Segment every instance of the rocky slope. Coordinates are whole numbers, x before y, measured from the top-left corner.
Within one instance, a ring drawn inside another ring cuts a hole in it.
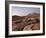
[[[12,31],[23,31],[36,30],[40,30],[40,16],[38,15],[33,15],[31,16],[20,16],[22,17],[18,16],[12,16]]]

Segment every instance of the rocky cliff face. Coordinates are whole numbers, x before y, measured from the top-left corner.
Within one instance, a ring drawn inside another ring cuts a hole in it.
[[[12,31],[23,31],[36,30],[40,30],[40,16],[38,15],[34,15],[30,16],[12,16]]]

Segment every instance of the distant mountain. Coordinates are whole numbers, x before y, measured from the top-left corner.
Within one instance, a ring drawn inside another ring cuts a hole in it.
[[[32,13],[34,14],[29,14],[26,16],[33,16],[36,15],[34,16],[39,15],[41,14],[37,13]]]
[[[29,14],[26,16],[31,16],[33,14]]]
[[[40,15],[40,13],[33,13],[33,15]]]

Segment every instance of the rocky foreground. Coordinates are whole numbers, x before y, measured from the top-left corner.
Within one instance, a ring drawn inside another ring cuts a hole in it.
[[[22,17],[18,16],[12,16],[12,31],[25,31],[36,30],[40,30],[40,16],[38,15],[33,16],[35,15],[31,16],[20,16]]]

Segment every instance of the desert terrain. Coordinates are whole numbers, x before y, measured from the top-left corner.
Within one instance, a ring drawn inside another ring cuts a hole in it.
[[[40,15],[34,14],[35,15],[27,16],[15,16],[17,15],[13,16],[12,17],[12,31],[27,31],[36,30],[40,30]]]

